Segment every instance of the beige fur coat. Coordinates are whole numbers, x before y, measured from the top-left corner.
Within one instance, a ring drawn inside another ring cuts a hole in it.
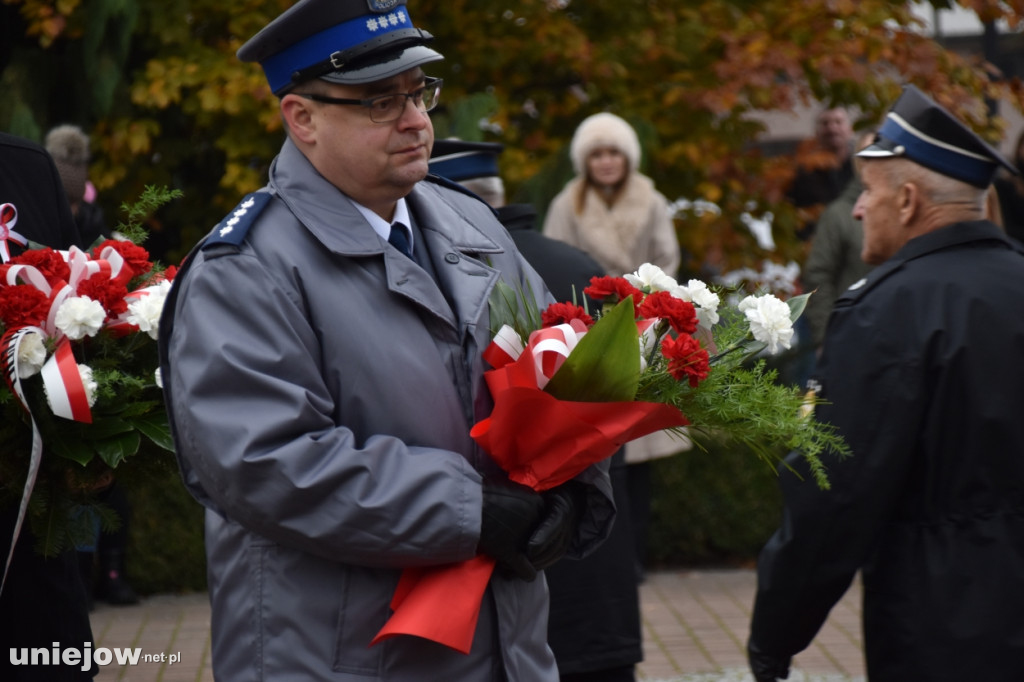
[[[665,197],[655,189],[652,181],[644,175],[635,172],[630,175],[623,193],[611,209],[593,190],[587,192],[582,213],[576,213],[576,199],[582,179],[575,178],[553,199],[546,216],[543,229],[545,235],[571,244],[589,253],[605,270],[609,276],[620,276],[637,271],[638,266],[647,262],[660,266],[667,274],[674,276],[680,264],[680,252],[678,242]]]

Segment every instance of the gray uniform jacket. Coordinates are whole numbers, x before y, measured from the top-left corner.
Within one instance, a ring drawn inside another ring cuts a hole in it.
[[[491,411],[481,353],[490,340],[488,298],[496,280],[546,293],[541,280],[519,255],[510,237],[483,202],[432,182],[419,182],[407,199],[418,233],[417,252],[428,253],[436,279],[379,237],[347,198],[319,175],[291,142],[285,143],[256,206],[218,225],[175,282],[161,322],[161,367],[180,465],[189,491],[207,507],[206,537],[212,617],[214,673],[218,680],[506,680],[529,682],[558,679],[546,640],[547,592],[543,577],[531,583],[494,576],[485,596],[472,650],[467,656],[426,640],[401,635],[369,648],[370,641],[389,616],[389,603],[403,567],[446,563],[472,558],[479,538],[482,477],[502,474],[468,436],[471,425]],[[589,468],[580,479],[592,484],[587,515],[570,553],[585,554],[606,536],[613,514],[606,466]],[[246,234],[237,246],[218,239]]]

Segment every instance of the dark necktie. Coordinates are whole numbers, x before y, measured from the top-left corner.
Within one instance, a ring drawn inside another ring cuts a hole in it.
[[[390,234],[388,240],[391,244],[406,256],[412,259],[412,249],[407,230],[401,223],[396,223],[391,226]]]

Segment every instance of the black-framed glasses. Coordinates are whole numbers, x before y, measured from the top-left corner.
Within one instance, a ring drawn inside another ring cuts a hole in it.
[[[321,103],[343,105],[356,105],[364,107],[368,110],[371,121],[378,123],[388,123],[398,120],[404,113],[407,101],[411,101],[418,110],[425,113],[434,109],[438,102],[443,79],[437,78],[427,78],[423,86],[416,89],[411,92],[383,95],[365,99],[339,98],[313,93],[296,93],[303,97]]]

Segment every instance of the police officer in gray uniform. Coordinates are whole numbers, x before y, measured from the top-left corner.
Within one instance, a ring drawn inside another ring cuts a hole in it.
[[[748,649],[757,682],[786,678],[792,657],[808,646],[858,571],[863,571],[863,627],[868,678],[873,682],[964,682],[1014,682],[1024,679],[1024,427],[1024,314],[1024,251],[985,217],[986,190],[999,167],[1011,167],[996,151],[917,88],[907,85],[871,145],[860,152],[863,188],[852,213],[864,226],[863,260],[878,267],[838,298],[830,317],[817,376],[819,396],[827,402],[817,408],[817,419],[835,425],[851,447],[853,456],[829,465],[830,491],[785,470],[780,474],[785,500],[783,523],[760,554],[756,597]],[[789,464],[798,469],[800,457],[791,457]]]
[[[289,133],[262,189],[245,198],[193,252],[175,282],[161,325],[161,369],[180,465],[188,488],[205,507],[214,673],[218,680],[502,680],[532,682],[558,679],[546,634],[548,597],[542,570],[564,554],[583,556],[606,536],[614,514],[606,466],[591,467],[575,480],[542,495],[512,483],[469,436],[470,427],[491,411],[481,354],[490,341],[488,297],[498,280],[524,291],[547,292],[486,204],[438,179],[424,181],[434,135],[427,112],[437,103],[441,83],[422,70],[443,57],[427,45],[432,36],[414,26],[404,0],[300,0],[239,49],[240,59],[261,63]],[[468,655],[419,637],[400,636],[369,646],[390,615],[389,604],[403,569],[467,560],[480,553],[497,559]]]

